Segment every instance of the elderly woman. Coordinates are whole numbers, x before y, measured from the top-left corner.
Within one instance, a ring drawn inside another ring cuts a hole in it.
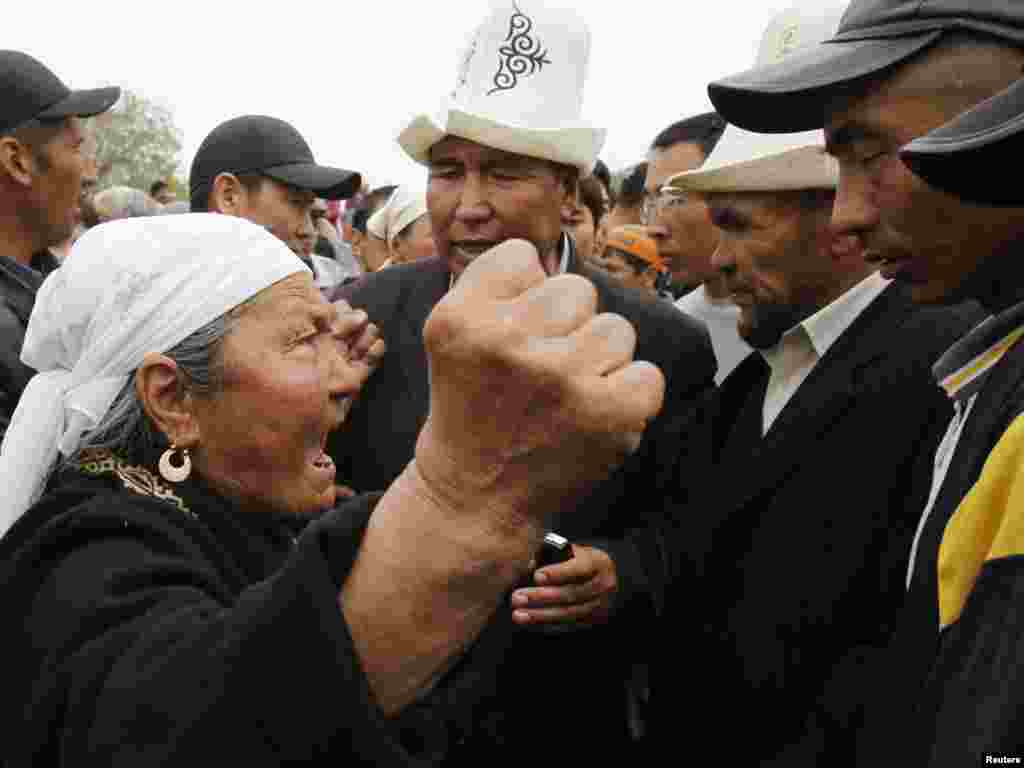
[[[574,275],[545,280],[535,250],[524,242],[510,242],[481,257],[435,310],[424,332],[432,379],[431,410],[412,463],[386,493],[335,507],[334,467],[322,449],[327,433],[340,423],[376,345],[355,341],[317,290],[306,267],[273,235],[241,218],[205,214],[128,219],[95,227],[76,244],[73,257],[41,287],[22,356],[38,372],[21,400],[0,452],[4,524],[13,523],[0,543],[0,602],[6,616],[0,694],[4,738],[0,760],[9,766],[76,764],[123,766],[325,764],[416,765],[443,752],[449,712],[444,704],[464,665],[455,665],[513,586],[523,578],[543,536],[545,519],[615,466],[660,405],[663,384],[656,368],[632,361],[633,331],[621,317],[594,314],[593,287]]]
[[[403,185],[396,188],[385,205],[370,218],[367,224],[369,233],[387,243],[389,251],[389,259],[382,267],[409,262],[432,257],[436,253],[432,233],[430,218],[427,210],[425,194],[413,192],[409,187]]]

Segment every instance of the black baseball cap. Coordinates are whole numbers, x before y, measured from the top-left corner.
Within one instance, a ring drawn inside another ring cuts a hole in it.
[[[900,155],[904,162],[930,185],[973,202],[991,205],[1024,205],[1024,188],[1016,174],[1004,172],[1007,167],[1018,160],[1024,151],[1024,80],[1018,80],[1015,84],[937,129],[913,141],[901,150]]]
[[[795,52],[775,64],[754,69],[711,83],[708,90],[714,107],[727,121],[747,130],[768,133],[797,132],[818,129],[823,126],[829,102],[860,81],[902,63],[934,43],[946,32],[957,30],[974,32],[1006,40],[1011,44],[1024,45],[1024,2],[1015,0],[853,0],[843,17],[835,37],[819,45]]]
[[[0,134],[5,134],[34,119],[55,120],[71,116],[90,117],[109,110],[120,96],[120,87],[109,87],[87,90],[72,91],[48,68],[36,59],[20,51],[0,50]]]
[[[248,115],[229,120],[216,127],[201,143],[191,165],[189,180],[193,209],[205,210],[206,197],[215,178],[222,173],[242,174],[258,173],[300,189],[313,191],[320,197],[332,200],[350,198],[361,186],[361,176],[353,171],[317,165],[309,146],[295,128],[285,121],[268,116]]]

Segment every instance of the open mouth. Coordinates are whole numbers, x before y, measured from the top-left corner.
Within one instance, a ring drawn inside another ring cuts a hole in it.
[[[490,242],[462,242],[451,244],[451,249],[454,256],[459,260],[465,263],[470,263],[482,254],[495,247],[496,243]]]
[[[313,466],[321,470],[328,470],[334,467],[334,462],[329,456],[322,452],[319,456],[314,459]]]
[[[322,436],[320,442],[319,454],[313,457],[312,465],[318,470],[323,471],[334,471],[335,465],[330,456],[325,453],[326,444],[328,433],[325,432]]]

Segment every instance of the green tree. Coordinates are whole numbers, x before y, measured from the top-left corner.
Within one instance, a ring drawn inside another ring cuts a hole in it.
[[[124,90],[121,98],[112,110],[93,119],[92,127],[96,142],[96,154],[100,188],[122,185],[148,191],[151,183],[158,179],[167,179],[175,175],[179,162],[179,154],[182,147],[180,131],[175,124],[170,110],[130,90]]]

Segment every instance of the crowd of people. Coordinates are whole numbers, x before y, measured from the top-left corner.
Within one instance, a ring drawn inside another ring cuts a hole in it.
[[[686,117],[656,134],[638,164],[613,175],[599,157],[606,134],[581,115],[591,37],[577,10],[501,0],[472,32],[451,90],[436,113],[418,115],[398,133],[398,145],[428,172],[425,185],[368,187],[359,172],[320,165],[297,128],[279,117],[246,114],[217,125],[196,150],[184,202],[164,179],[143,190],[99,187],[89,156],[89,120],[117,103],[118,87],[73,91],[41,61],[15,50],[0,53],[0,603],[9,617],[2,669],[0,765],[347,764],[466,767],[504,759],[545,765],[669,761],[775,766],[959,766],[1019,763],[1024,757],[1023,621],[1024,561],[1024,276],[1015,251],[1024,234],[1024,195],[1008,170],[1024,138],[1024,7],[1014,1],[804,0],[772,17],[749,70],[708,84],[715,111]]]

